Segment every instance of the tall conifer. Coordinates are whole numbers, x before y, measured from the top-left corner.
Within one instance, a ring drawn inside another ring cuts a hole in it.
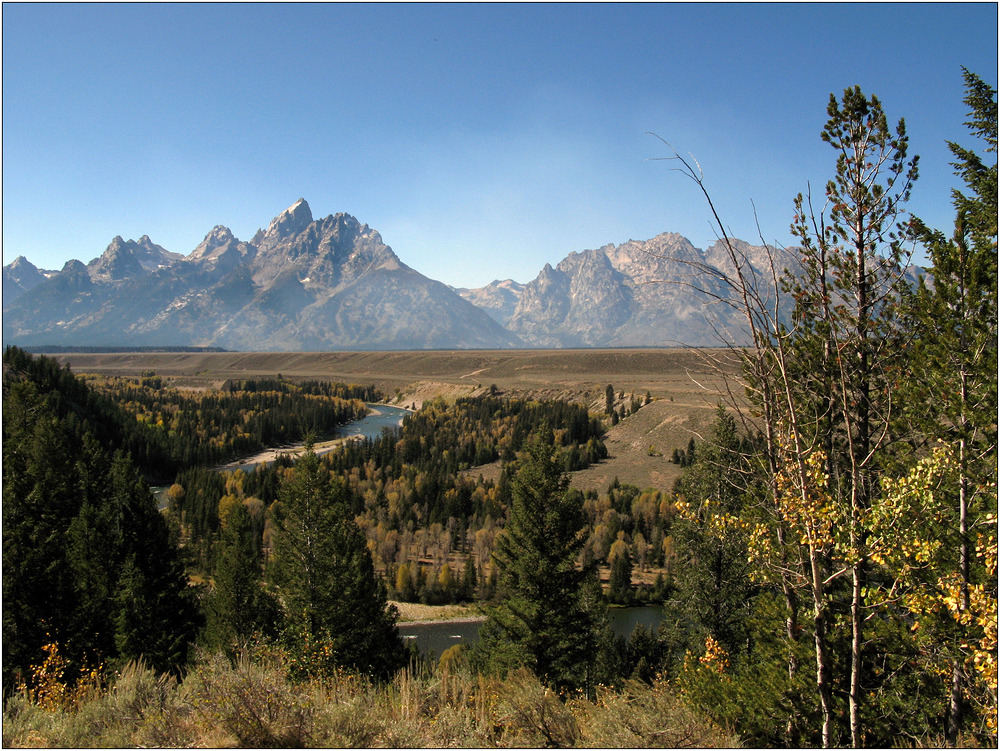
[[[498,568],[502,601],[490,615],[481,632],[480,660],[499,669],[526,664],[543,680],[558,688],[585,687],[590,679],[596,644],[595,618],[584,602],[584,585],[591,573],[590,567],[580,568],[576,564],[586,540],[586,520],[580,495],[567,493],[568,479],[558,459],[551,429],[532,435],[526,442],[512,486],[512,501],[506,526],[496,543],[495,563]]]
[[[406,662],[402,639],[395,627],[396,609],[388,604],[385,583],[375,575],[374,566],[364,536],[349,512],[347,490],[340,478],[333,478],[308,444],[307,451],[282,486],[274,513],[273,556],[268,572],[285,615],[285,636],[290,648],[303,658],[307,672],[328,672],[339,667],[356,670],[385,680]]]

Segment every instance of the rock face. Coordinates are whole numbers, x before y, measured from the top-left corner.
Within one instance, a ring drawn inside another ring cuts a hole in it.
[[[740,343],[746,339],[738,312],[724,302],[733,294],[712,272],[728,265],[728,257],[720,246],[703,252],[677,233],[665,233],[646,241],[633,241],[570,254],[554,268],[547,264],[537,278],[525,286],[506,326],[532,347],[630,347],[687,345],[719,346],[723,338]],[[767,250],[738,241],[737,247],[757,265],[768,256]]]
[[[345,213],[314,220],[307,201],[300,199],[279,215],[250,242],[240,242],[227,228],[217,225],[188,257],[168,253],[145,237],[136,242],[115,238],[102,256],[85,266],[77,260],[17,299],[4,311],[3,340],[11,344],[200,345],[242,350],[275,350],[505,348],[521,346],[521,342],[483,312],[442,284],[429,279],[403,264],[375,231]]]
[[[168,266],[184,257],[180,254],[170,252],[152,242],[148,236],[144,235],[137,241],[125,241],[117,235],[101,256],[87,264],[88,273],[95,282],[116,282],[135,278]]]

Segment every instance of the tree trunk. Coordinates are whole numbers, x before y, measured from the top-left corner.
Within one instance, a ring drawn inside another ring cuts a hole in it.
[[[966,463],[966,445],[967,417],[965,408],[968,400],[968,384],[967,373],[963,364],[960,370],[961,426],[961,437],[959,441],[959,537],[960,609],[963,613],[969,609],[970,558],[967,511],[968,511],[968,475]],[[963,717],[963,693],[964,685],[961,656],[955,656],[952,661],[952,682],[946,729],[946,740],[949,746],[954,747],[957,742]],[[961,339],[962,352],[965,352],[966,343],[963,335]]]
[[[814,634],[816,665],[816,683],[819,696],[822,721],[822,748],[829,748],[831,740],[832,710],[832,689],[829,678],[830,670],[828,662],[826,632],[826,608],[823,587],[823,573],[818,551],[810,548],[810,562],[812,583]]]

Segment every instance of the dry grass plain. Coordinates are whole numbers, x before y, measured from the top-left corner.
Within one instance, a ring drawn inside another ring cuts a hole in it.
[[[738,373],[734,359],[721,349],[654,349],[255,353],[74,353],[54,356],[78,373],[135,376],[150,370],[163,377],[167,384],[183,388],[219,388],[229,380],[279,375],[292,380],[319,379],[374,385],[390,395],[389,402],[418,407],[425,401],[443,396],[446,400],[483,393],[493,386],[506,395],[533,398],[561,398],[583,403],[600,412],[603,408],[608,383],[619,393],[644,397],[648,392],[655,400],[608,431],[606,442],[610,456],[605,462],[573,475],[574,487],[604,491],[616,476],[624,483],[670,491],[680,469],[669,461],[674,448],[685,448],[692,436],[699,441],[712,423],[714,407],[724,398],[726,379]],[[491,467],[474,470],[489,476]]]

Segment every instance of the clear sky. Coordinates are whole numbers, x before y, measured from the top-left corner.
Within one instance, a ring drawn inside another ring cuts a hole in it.
[[[374,227],[407,265],[454,286],[479,286],[504,277],[526,282],[570,252],[678,231],[700,248],[715,242],[707,209],[694,185],[657,158],[668,154],[651,130],[699,161],[719,210],[735,236],[756,241],[752,200],[766,240],[789,245],[793,197],[810,184],[817,193],[833,173],[834,151],[819,140],[830,94],[854,85],[879,96],[892,122],[903,116],[922,171],[909,208],[930,223],[947,228],[951,223],[950,190],[954,185],[945,139],[973,144],[965,127],[961,65],[997,85],[997,7],[996,3],[774,4],[360,4],[3,4],[3,263],[23,254],[40,268],[60,268],[70,257],[89,262],[117,235],[137,240],[143,233],[172,252],[190,253],[216,223],[245,239],[302,196],[317,217],[343,211]]]

